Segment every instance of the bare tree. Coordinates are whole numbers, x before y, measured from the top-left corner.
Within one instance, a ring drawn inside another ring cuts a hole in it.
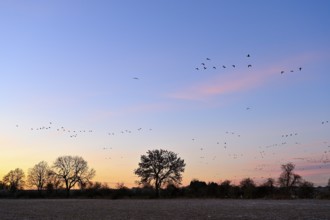
[[[142,155],[140,159],[139,167],[133,172],[140,177],[141,177],[140,184],[154,184],[156,192],[156,196],[159,197],[160,195],[160,189],[164,183],[168,183],[181,184],[182,177],[181,173],[184,172],[185,165],[184,160],[177,156],[177,154],[173,152],[161,149],[159,150],[151,150],[147,151],[147,155]]]
[[[274,188],[275,184],[275,180],[272,178],[267,178],[267,180],[261,185],[264,186],[271,188]]]
[[[55,175],[64,182],[66,190],[68,196],[70,195],[70,191],[77,183],[80,185],[84,184],[90,181],[95,175],[95,170],[93,169],[89,169],[87,162],[81,157],[77,156],[60,156],[62,157],[58,157],[54,163],[53,167]]]
[[[24,179],[25,175],[23,170],[19,168],[17,168],[14,170],[9,171],[9,173],[3,177],[3,182],[10,190],[10,191],[14,192],[18,189],[22,189],[25,183]]]
[[[292,195],[293,191],[293,187],[297,186],[301,181],[302,179],[300,175],[294,173],[293,171],[295,167],[296,166],[292,163],[289,163],[281,165],[282,173],[281,173],[278,181],[281,188],[282,186],[286,191],[287,193]]]
[[[296,186],[301,180],[301,176],[297,174],[296,175],[293,171],[295,167],[296,166],[292,163],[286,163],[288,164],[284,164],[281,166],[282,172],[280,175],[279,179],[279,183],[281,187],[284,187],[288,189],[294,187],[292,186]]]
[[[62,187],[62,183],[61,180],[56,174],[53,170],[49,170],[47,174],[48,175],[47,180],[46,186],[47,190],[48,193],[52,193],[54,189],[57,194],[57,190]]]
[[[30,186],[34,186],[37,187],[38,192],[40,193],[41,191],[46,185],[47,184],[49,175],[48,174],[50,169],[46,161],[41,161],[32,168],[31,167],[28,171],[27,181]]]

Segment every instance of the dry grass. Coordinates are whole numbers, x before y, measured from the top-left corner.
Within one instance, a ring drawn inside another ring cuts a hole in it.
[[[291,220],[306,219],[330,219],[330,201],[320,200],[238,200],[192,199],[188,200],[184,199],[170,200],[101,200],[65,199],[22,200],[14,200],[2,199],[0,202],[0,219],[79,219],[163,219],[168,219],[172,220],[177,219],[286,219]]]

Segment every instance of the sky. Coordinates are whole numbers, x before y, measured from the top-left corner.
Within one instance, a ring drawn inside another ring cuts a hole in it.
[[[57,157],[67,155],[82,156],[97,173],[93,180],[109,184],[123,183],[132,188],[139,178],[133,174],[140,160],[140,156],[153,149],[166,149],[177,153],[186,163],[182,184],[187,186],[192,179],[219,182],[229,179],[236,185],[241,179],[249,177],[261,184],[268,177],[277,179],[281,171],[281,165],[290,162],[296,165],[295,172],[316,185],[326,185],[330,175],[330,2],[325,0],[311,1],[300,0],[284,1],[203,0],[80,1],[0,0],[0,168],[0,179],[12,169],[21,168],[27,173],[28,169],[43,160],[51,165]]]

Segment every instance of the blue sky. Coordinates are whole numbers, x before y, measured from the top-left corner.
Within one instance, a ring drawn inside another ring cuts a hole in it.
[[[330,124],[321,122],[330,121],[329,81],[330,37],[330,2],[324,1],[186,1],[0,1],[1,48],[0,53],[0,88],[1,112],[0,139],[1,159],[0,176],[17,167],[27,169],[42,160],[52,163],[59,155],[82,155],[97,172],[96,180],[109,183],[122,182],[132,187],[137,179],[133,174],[141,155],[149,149],[164,148],[177,152],[186,162],[185,185],[193,178],[209,181],[236,180],[246,177],[254,177],[258,182],[263,177],[278,177],[281,163],[295,162],[298,170],[305,179],[324,186],[330,176]],[[76,138],[70,138],[72,131],[94,130],[89,133],[79,133]],[[52,129],[35,130],[50,124]],[[103,150],[104,146],[112,149]]]

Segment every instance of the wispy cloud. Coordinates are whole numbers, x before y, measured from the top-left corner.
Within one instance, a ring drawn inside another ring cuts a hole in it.
[[[201,100],[220,95],[230,93],[238,92],[246,90],[257,86],[261,84],[266,81],[270,74],[275,74],[279,70],[270,69],[261,70],[252,72],[253,71],[248,71],[230,72],[231,76],[225,76],[221,75],[208,80],[201,83],[197,83],[196,85],[191,85],[185,88],[170,95],[170,97],[179,99],[196,100]]]

